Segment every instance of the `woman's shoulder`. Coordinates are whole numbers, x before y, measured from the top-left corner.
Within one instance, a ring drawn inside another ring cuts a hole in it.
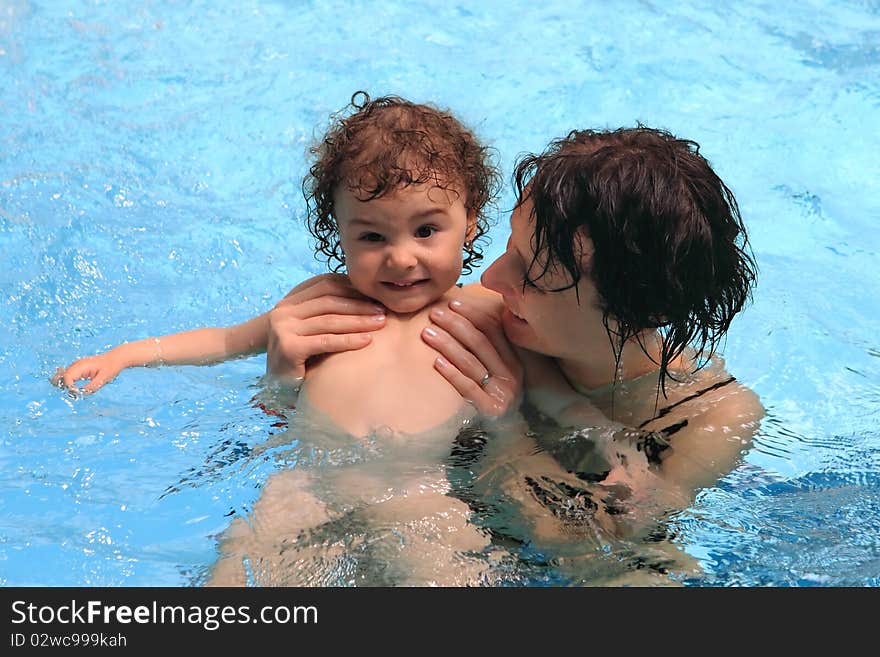
[[[685,367],[671,375],[667,381],[663,397],[667,403],[660,403],[650,420],[643,421],[641,426],[650,425],[650,429],[658,429],[658,423],[667,423],[673,418],[680,420],[687,419],[691,425],[700,417],[700,424],[724,426],[760,420],[766,413],[758,395],[727,371],[723,358],[715,354],[708,362],[696,368],[696,361],[690,360]],[[655,379],[645,378],[652,385],[650,390],[644,390],[646,399],[651,394],[656,395]]]
[[[760,398],[755,392],[739,381],[732,380],[730,386],[718,395],[717,403],[706,408],[702,416],[703,421],[712,426],[750,426],[763,418],[766,412]]]
[[[766,411],[757,394],[726,371],[723,361],[712,365],[706,372],[698,373],[679,391],[685,394],[665,412],[659,413],[645,428],[665,433],[672,448],[663,461],[662,470],[668,479],[690,490],[712,485],[734,468],[748,449]]]
[[[745,422],[761,419],[766,413],[758,395],[728,372],[723,356],[714,355],[706,366],[697,371],[690,381],[691,395],[705,396],[714,401],[705,407],[705,415],[720,423],[727,419]]]

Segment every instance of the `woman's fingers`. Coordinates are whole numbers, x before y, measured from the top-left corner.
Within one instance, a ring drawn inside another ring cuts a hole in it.
[[[277,373],[288,370],[292,368],[298,372],[309,358],[325,354],[360,349],[368,345],[372,339],[371,333],[346,333],[336,334],[322,332],[312,335],[280,336],[277,345],[272,345],[269,351],[270,372]]]
[[[438,356],[435,361],[435,369],[443,375],[464,398],[475,403],[480,407],[480,403],[486,395],[478,383],[476,383],[472,376],[464,374],[461,370],[442,356]]]
[[[520,361],[513,347],[508,340],[501,325],[498,315],[485,312],[473,304],[463,300],[452,300],[449,305],[450,309],[470,321],[472,325],[489,338],[501,359],[509,365],[515,364],[521,372]]]
[[[345,351],[361,349],[371,342],[372,336],[368,333],[356,333],[332,334],[324,333],[303,338],[306,347],[306,351],[313,355],[319,355],[327,353],[336,353]]]
[[[490,364],[482,361],[470,350],[464,346],[460,340],[438,325],[434,325],[424,328],[422,335],[426,343],[440,353],[446,362],[452,364],[456,370],[466,376],[474,383],[481,382],[486,374],[491,375]],[[494,371],[498,371],[498,366]]]
[[[439,355],[435,360],[435,368],[459,393],[463,398],[471,402],[483,416],[496,418],[504,415],[515,407],[519,396],[520,385],[513,380],[500,377],[490,377],[485,386],[477,382],[470,376],[464,374],[454,365]]]
[[[332,295],[301,301],[287,297],[276,305],[276,309],[281,310],[297,318],[302,319],[328,314],[345,315],[379,315],[384,314],[384,307],[374,302],[343,297]]]
[[[353,288],[348,277],[342,274],[323,274],[304,281],[295,287],[286,295],[284,299],[292,299],[296,303],[319,297],[328,295],[361,299],[366,298]]]
[[[332,334],[361,333],[374,331],[384,326],[385,320],[384,315],[371,315],[367,316],[326,314],[303,320],[299,323],[298,334],[305,336],[312,336],[322,334]]]
[[[329,353],[336,353],[364,348],[371,342],[372,336],[368,333],[350,333],[336,334],[324,333],[308,336],[291,333],[284,333],[274,338],[270,336],[267,352],[267,374],[275,378],[285,380],[302,380],[306,372],[306,361],[311,357]]]
[[[274,377],[301,379],[305,374],[306,362],[311,356],[364,348],[373,339],[367,334],[385,325],[384,307],[355,291],[346,275],[328,274],[311,278],[296,287],[269,312],[269,332],[267,344],[267,372]]]
[[[372,306],[352,307],[347,300],[336,297],[317,298],[292,307],[277,306],[269,314],[269,337],[268,350],[271,362],[283,362],[304,363],[307,358],[320,354],[361,348],[371,341],[362,335],[382,328],[386,320],[385,315],[376,313]],[[323,343],[329,348],[322,351],[315,351]],[[351,339],[337,339],[345,334],[352,335]],[[349,314],[350,310],[358,311],[362,314]],[[312,337],[324,339],[318,340],[307,339]]]
[[[495,416],[503,415],[517,403],[522,389],[522,368],[516,355],[510,346],[497,320],[481,310],[458,303],[448,309],[440,308],[432,310],[431,317],[434,324],[423,330],[423,339],[442,355],[435,360],[435,367],[465,399],[470,400],[484,415]]]
[[[484,375],[521,378],[521,369],[518,359],[511,348],[497,320],[487,314],[472,307],[457,304],[454,310],[440,308],[432,310],[431,319],[438,326],[445,330],[446,334],[433,336],[427,331],[426,340],[436,349],[464,372],[470,374],[479,381]],[[476,358],[485,367],[482,371],[478,369],[474,370],[467,355],[464,351]],[[469,316],[458,313],[459,308]]]

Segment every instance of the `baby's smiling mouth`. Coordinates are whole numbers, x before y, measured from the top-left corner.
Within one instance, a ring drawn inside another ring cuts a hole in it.
[[[398,290],[402,290],[411,289],[427,282],[430,279],[419,279],[411,281],[403,281],[399,282],[393,281],[383,281],[382,285],[389,289]]]

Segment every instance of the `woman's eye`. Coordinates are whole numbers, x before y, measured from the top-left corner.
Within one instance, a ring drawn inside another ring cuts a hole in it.
[[[435,227],[427,225],[421,226],[416,230],[416,237],[423,238],[427,238],[432,236],[437,230]]]
[[[372,232],[361,235],[359,239],[363,241],[374,242],[378,242],[384,239],[382,235],[378,233]]]

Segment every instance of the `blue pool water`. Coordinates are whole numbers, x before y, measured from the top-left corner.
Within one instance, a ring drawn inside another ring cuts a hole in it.
[[[760,395],[768,413],[743,464],[670,520],[679,543],[700,562],[704,575],[688,582],[697,585],[879,585],[880,581],[880,259],[880,4],[874,1],[784,3],[614,2],[573,9],[570,2],[257,2],[68,2],[0,0],[0,418],[0,585],[199,585],[216,556],[216,538],[232,518],[247,514],[269,474],[280,466],[270,451],[253,451],[280,429],[250,402],[266,363],[260,357],[207,368],[132,369],[93,397],[74,401],[47,383],[56,367],[128,340],[206,325],[230,325],[267,310],[297,282],[322,270],[305,241],[299,187],[310,141],[357,88],[450,107],[496,148],[506,175],[520,152],[537,150],[572,128],[648,124],[693,138],[738,197],[761,271],[754,302],[733,324],[724,351],[728,369]],[[486,260],[500,253],[508,233],[502,214]],[[512,205],[508,188],[500,208]]]

